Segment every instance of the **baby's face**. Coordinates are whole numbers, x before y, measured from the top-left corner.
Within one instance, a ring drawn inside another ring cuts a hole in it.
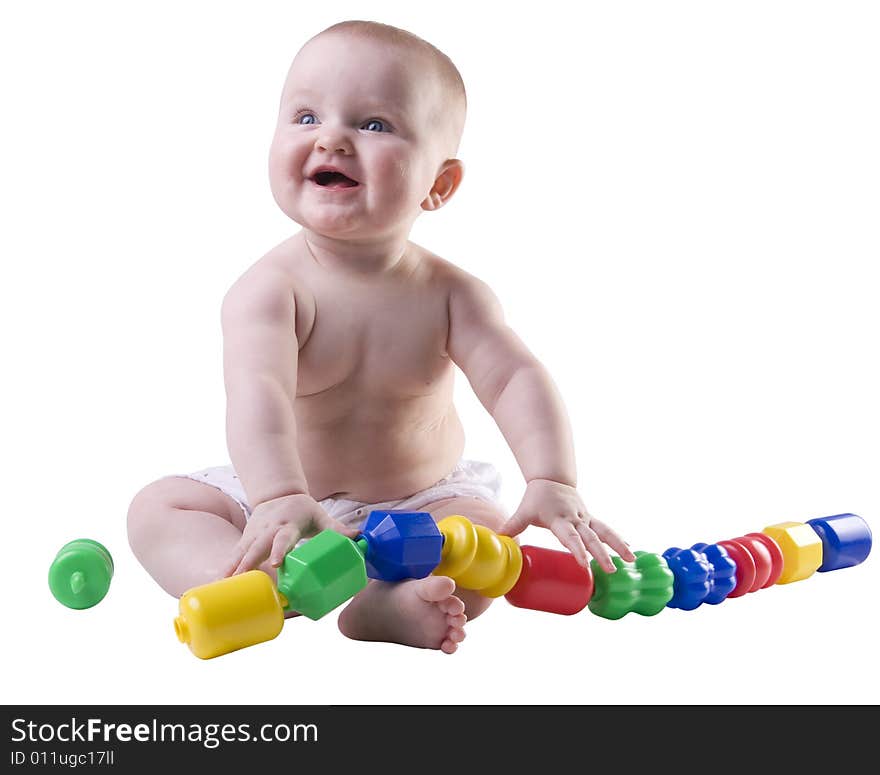
[[[431,125],[437,121],[432,111],[440,98],[439,87],[432,78],[419,77],[419,63],[414,55],[361,38],[331,33],[310,41],[294,59],[283,91],[278,121],[269,157],[270,183],[274,197],[283,211],[297,223],[325,236],[347,239],[377,239],[408,229],[417,216],[444,159],[441,139]]]

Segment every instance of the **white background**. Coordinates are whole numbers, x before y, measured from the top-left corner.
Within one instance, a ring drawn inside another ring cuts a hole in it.
[[[876,643],[879,560],[695,610],[607,621],[588,612],[564,618],[515,608],[502,599],[472,624],[457,655],[346,640],[335,628],[336,612],[319,621],[292,620],[277,639],[213,660],[199,661],[173,635],[176,602],[155,586],[128,549],[124,516],[133,493],[158,476],[226,462],[219,303],[227,287],[253,260],[297,229],[271,199],[265,166],[280,89],[291,57],[310,35],[343,18],[367,18],[406,27],[449,53],[464,75],[471,104],[463,146],[466,180],[449,207],[419,219],[412,238],[488,281],[503,302],[510,323],[552,372],[567,402],[576,438],[581,491],[590,509],[648,552],[729,538],[778,522],[853,512],[880,526],[880,370],[878,366],[880,215],[880,12],[869,2],[501,2],[171,3],[37,2],[4,6],[0,17],[2,326],[3,626],[0,690],[5,703],[263,703],[267,704],[450,703],[876,703],[880,686]],[[85,536],[105,543],[117,565],[106,600],[86,612],[66,609],[51,597],[45,580],[49,564],[65,541]],[[524,485],[497,428],[459,378],[457,399],[469,433],[466,454],[500,466],[506,506],[515,508]],[[555,547],[550,535],[530,527],[522,542]]]

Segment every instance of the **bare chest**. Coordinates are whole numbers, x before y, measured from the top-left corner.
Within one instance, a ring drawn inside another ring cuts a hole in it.
[[[448,334],[448,314],[445,300],[441,295],[423,292],[409,293],[395,288],[370,291],[366,289],[322,289],[314,293],[315,312],[312,327],[306,342],[299,352],[297,395],[307,396],[337,389],[344,391],[355,390],[362,397],[396,399],[427,395],[436,391],[439,383],[451,371],[451,363],[445,352]]]

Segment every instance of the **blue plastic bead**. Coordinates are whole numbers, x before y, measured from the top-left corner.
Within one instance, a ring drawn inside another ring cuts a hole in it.
[[[439,563],[444,538],[430,512],[411,512],[399,510],[373,510],[366,520],[360,534],[367,542],[365,561],[368,578],[395,581],[410,578],[423,578],[430,574]]]
[[[729,555],[724,547],[714,544],[699,543],[692,545],[692,549],[704,555],[710,566],[711,570],[709,576],[710,590],[703,602],[714,605],[723,602],[736,586],[736,563]]]
[[[847,513],[827,517],[811,519],[807,521],[822,540],[823,561],[817,572],[825,572],[857,565],[864,561],[870,553],[872,545],[872,533],[866,522],[856,514]]]
[[[692,549],[682,549],[675,547],[671,547],[662,554],[674,576],[673,598],[667,603],[667,607],[689,610],[695,609],[704,601],[711,589],[710,577],[712,573],[712,568],[705,555]]]

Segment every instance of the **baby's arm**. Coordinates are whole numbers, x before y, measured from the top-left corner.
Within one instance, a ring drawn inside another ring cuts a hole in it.
[[[589,515],[577,492],[577,473],[571,428],[561,396],[546,369],[505,322],[501,307],[495,295],[486,284],[467,275],[452,288],[449,301],[450,325],[448,351],[451,358],[462,370],[482,404],[493,417],[512,451],[527,483],[527,489],[520,506],[502,530],[513,536],[532,523],[550,529],[583,565],[588,563],[587,551],[609,572],[615,570],[603,541],[628,560],[634,559],[629,547],[612,529]]]
[[[286,552],[304,535],[328,527],[351,533],[331,519],[309,494],[305,473],[298,452],[294,404],[297,384],[298,342],[295,324],[296,301],[293,283],[288,273],[280,267],[260,262],[245,273],[224,296],[221,314],[223,337],[224,378],[227,402],[227,444],[233,465],[253,508],[252,514],[227,568],[230,574],[256,567],[268,556],[272,566],[279,566]]]
[[[285,495],[308,492],[307,482],[297,450],[294,405],[297,378],[298,344],[295,322],[295,295],[290,279],[282,269],[269,265],[255,265],[231,287],[224,298],[221,311],[224,379],[227,400],[226,431],[230,456],[250,501],[254,505]]]

